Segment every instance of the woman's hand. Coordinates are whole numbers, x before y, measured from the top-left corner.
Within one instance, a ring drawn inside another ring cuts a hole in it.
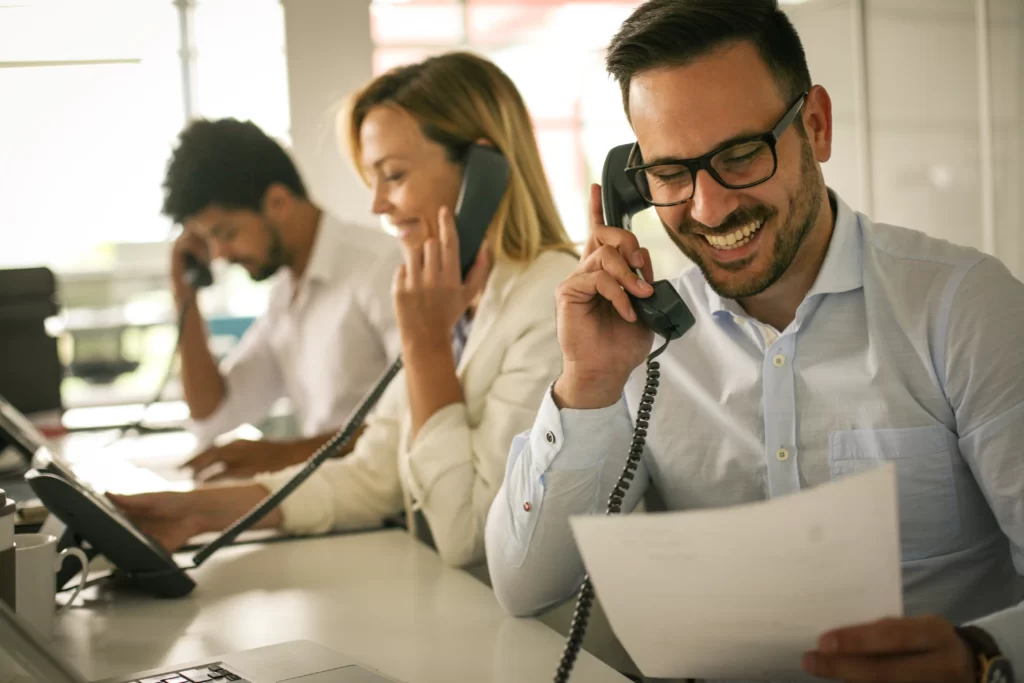
[[[132,495],[106,494],[139,529],[150,536],[168,551],[173,552],[184,546],[192,538],[198,534],[213,530],[210,517],[202,508],[203,496],[198,490],[188,492],[163,492]]]
[[[141,530],[150,536],[171,553],[180,548],[196,535],[225,529],[266,497],[269,491],[260,484],[244,484],[202,487],[188,492],[159,492],[134,495],[119,495],[107,493],[107,497]],[[275,508],[252,528],[258,529],[279,527],[284,519],[279,507]]]
[[[458,237],[451,211],[446,206],[439,210],[439,236],[429,238],[419,247],[403,246],[405,263],[398,268],[393,284],[393,299],[403,345],[406,351],[421,348],[438,349],[450,349],[452,330],[459,319],[484,289],[491,267],[491,258],[485,241],[464,283],[461,279]]]

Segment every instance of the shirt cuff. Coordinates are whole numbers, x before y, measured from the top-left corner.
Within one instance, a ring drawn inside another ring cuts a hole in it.
[[[565,471],[589,469],[602,464],[607,454],[605,444],[609,443],[610,435],[633,430],[623,398],[609,407],[594,409],[559,409],[553,401],[553,383],[546,392],[530,435],[530,448],[535,468],[540,471]]]
[[[1024,634],[1024,603],[1020,604],[986,616],[969,623],[978,627],[989,634],[995,641],[1003,655],[1009,660],[1014,670],[1016,681],[1024,681]]]
[[[228,405],[229,401],[226,396],[217,408],[207,417],[201,420],[189,419],[184,427],[197,438],[197,451],[201,451],[211,446],[216,438],[222,434],[238,426],[229,424],[231,418]]]

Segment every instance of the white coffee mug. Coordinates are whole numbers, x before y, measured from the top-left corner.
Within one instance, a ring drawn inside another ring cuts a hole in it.
[[[83,578],[88,567],[88,558],[81,549],[73,547],[57,552],[57,537],[49,534],[15,534],[16,576],[16,612],[45,637],[51,637],[54,631],[56,617],[69,607],[81,591],[84,581],[79,581],[73,595],[60,610],[56,610],[56,574],[69,554],[81,563]]]

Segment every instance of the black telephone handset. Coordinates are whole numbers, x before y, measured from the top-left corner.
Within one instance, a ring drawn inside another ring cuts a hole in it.
[[[508,159],[495,148],[473,143],[468,149],[463,162],[463,179],[455,209],[455,222],[459,241],[461,273],[464,280],[475,261],[491,222],[498,209],[507,189],[510,173]]]
[[[607,501],[606,514],[620,514],[624,498],[641,460],[650,423],[652,409],[659,385],[660,364],[654,359],[663,352],[671,341],[680,337],[695,324],[694,316],[673,286],[668,281],[661,280],[651,283],[654,293],[646,298],[637,297],[627,292],[639,322],[664,338],[664,343],[647,357],[647,378],[639,402],[632,441],[626,463]],[[630,230],[633,216],[649,206],[625,173],[632,144],[624,144],[611,149],[606,157],[602,175],[602,200],[605,224]],[[584,638],[595,595],[589,576],[584,576],[564,650],[554,678],[555,683],[567,683]]]
[[[196,290],[212,285],[213,281],[212,272],[207,264],[202,262],[196,255],[190,252],[185,252],[183,256],[184,266],[183,278],[185,282],[191,289]]]
[[[631,224],[633,215],[649,206],[623,171],[626,167],[632,145],[626,144],[611,149],[607,155],[602,173],[602,198],[604,217],[606,225],[632,230]],[[671,283],[663,280],[650,283],[654,290],[653,294],[646,298],[637,297],[627,291],[639,322],[669,341],[682,336],[694,323],[693,316]],[[639,277],[640,272],[634,269]]]

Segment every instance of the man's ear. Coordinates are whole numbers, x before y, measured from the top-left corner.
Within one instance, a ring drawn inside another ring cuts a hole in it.
[[[296,202],[296,197],[288,187],[280,183],[272,183],[268,187],[264,194],[262,202],[263,213],[273,219],[279,221],[291,213]]]
[[[832,113],[832,103],[829,95],[823,86],[815,85],[809,91],[801,115],[807,138],[814,153],[815,159],[820,163],[826,162],[831,157],[833,128]]]

